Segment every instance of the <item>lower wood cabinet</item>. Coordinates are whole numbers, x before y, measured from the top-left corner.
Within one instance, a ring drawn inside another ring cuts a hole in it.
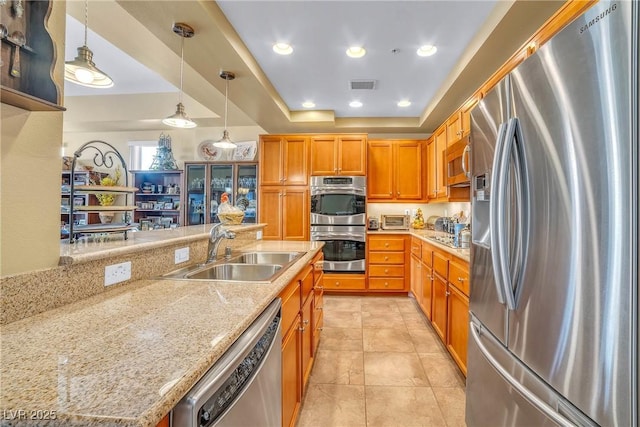
[[[322,329],[323,315],[322,309],[323,299],[323,280],[322,265],[323,255],[321,251],[303,271],[298,274],[280,293],[282,304],[281,327],[283,335],[282,348],[282,427],[291,427],[295,425],[306,386],[313,364],[314,356],[318,346]]]
[[[392,291],[399,292],[408,290],[408,281],[405,280],[405,274],[408,273],[409,265],[409,258],[404,248],[408,247],[409,236],[401,234],[369,234],[367,237],[367,255],[368,289],[375,292],[384,291]]]
[[[467,346],[469,323],[469,298],[454,286],[448,286],[447,311],[447,332],[446,346],[450,353],[465,375],[466,377],[466,364]]]
[[[324,289],[328,291],[362,291],[366,290],[366,276],[363,274],[329,274],[324,274],[323,285]]]
[[[444,279],[437,274],[434,274],[432,294],[432,312],[431,321],[435,331],[440,337],[443,342],[445,342],[447,330],[447,284],[446,279]]]

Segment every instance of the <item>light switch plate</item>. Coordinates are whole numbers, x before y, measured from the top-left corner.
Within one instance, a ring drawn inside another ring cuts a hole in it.
[[[108,286],[128,280],[131,278],[131,261],[122,263],[111,265],[105,267],[105,280],[104,285]]]
[[[176,249],[175,252],[175,264],[186,262],[189,260],[189,247],[185,247],[185,248]]]

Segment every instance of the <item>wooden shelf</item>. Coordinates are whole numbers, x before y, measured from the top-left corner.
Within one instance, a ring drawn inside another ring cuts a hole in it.
[[[135,206],[120,206],[116,205],[108,206],[91,205],[87,206],[75,206],[73,211],[80,211],[87,212],[91,211],[98,212],[113,212],[132,211],[138,208]]]
[[[1,94],[0,99],[2,103],[11,105],[29,111],[67,111],[64,107],[22,92],[16,90],[5,86],[1,86]]]
[[[74,193],[91,194],[116,193],[124,193],[122,194],[131,193],[136,193],[139,189],[135,187],[113,186],[91,185],[78,185],[74,187]]]
[[[79,225],[74,226],[74,233],[94,233],[121,232],[133,230],[137,228],[135,225],[131,224],[119,223],[113,224],[101,224]]]

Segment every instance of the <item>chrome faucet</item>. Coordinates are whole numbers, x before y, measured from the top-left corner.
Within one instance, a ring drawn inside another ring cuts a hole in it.
[[[213,225],[210,231],[210,234],[208,248],[208,254],[206,264],[217,260],[217,252],[220,244],[223,238],[229,239],[233,239],[237,236],[234,232],[230,231],[223,227],[221,223]]]

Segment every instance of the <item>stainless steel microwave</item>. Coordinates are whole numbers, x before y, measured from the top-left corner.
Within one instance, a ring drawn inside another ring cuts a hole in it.
[[[388,214],[381,215],[380,225],[382,229],[387,230],[408,230],[410,223],[410,219],[409,215]]]
[[[466,187],[470,186],[470,181],[469,154],[470,148],[468,138],[463,138],[448,148],[446,157],[447,163],[447,186],[452,187]]]

